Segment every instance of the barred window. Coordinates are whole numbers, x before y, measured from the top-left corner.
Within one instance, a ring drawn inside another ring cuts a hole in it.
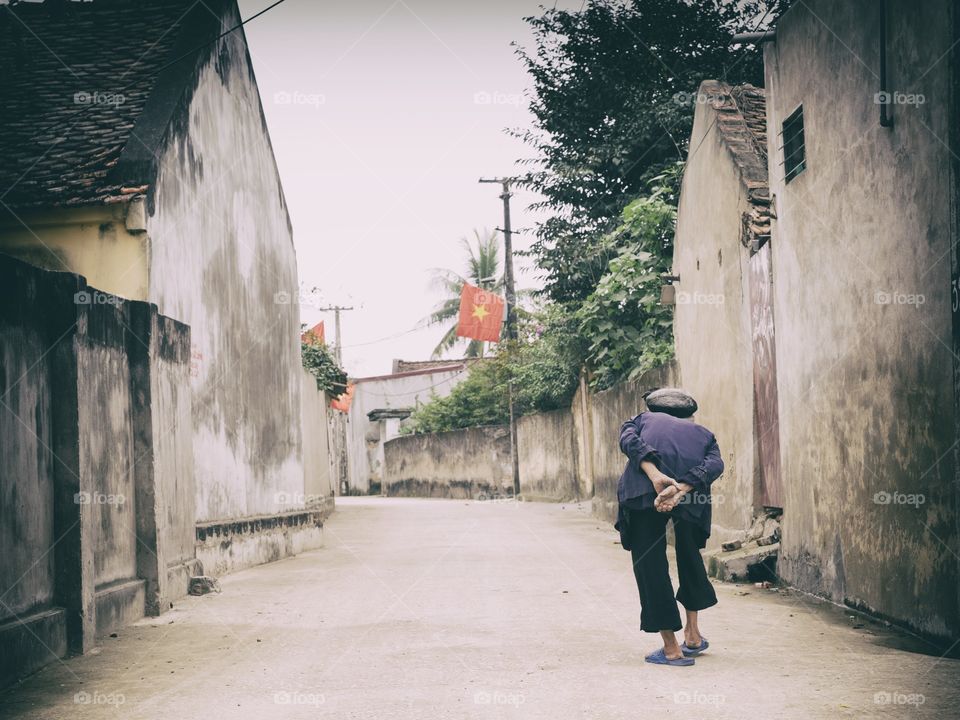
[[[782,139],[783,160],[785,179],[788,183],[805,169],[806,165],[805,158],[805,150],[804,129],[803,108],[801,104],[783,123],[781,135]]]

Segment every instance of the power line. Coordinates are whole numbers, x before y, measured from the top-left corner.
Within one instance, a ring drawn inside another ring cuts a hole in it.
[[[287,0],[278,0],[257,13],[242,21],[237,25],[225,31],[216,37],[206,42],[191,49],[157,69],[155,73],[159,73],[183,59],[208,46],[216,42],[227,35],[241,28],[253,20],[286,1]]]
[[[342,347],[347,348],[352,348],[373,345],[377,344],[405,336],[415,332],[429,329],[431,328],[425,326],[423,327],[417,327],[388,336],[369,341],[345,345]]]

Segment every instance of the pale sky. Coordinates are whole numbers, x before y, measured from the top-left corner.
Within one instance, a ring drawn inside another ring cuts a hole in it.
[[[531,155],[528,148],[502,131],[507,127],[529,127],[531,119],[522,96],[530,81],[509,44],[515,40],[527,45],[530,35],[523,16],[540,13],[537,0],[328,0],[288,0],[245,27],[284,190],[292,218],[301,282],[320,289],[322,303],[356,307],[342,318],[344,364],[352,377],[388,373],[393,358],[427,359],[443,332],[439,327],[409,333],[443,296],[430,287],[430,268],[443,267],[463,271],[464,259],[458,240],[478,228],[502,226],[499,186],[477,184],[478,177],[516,173],[515,159]],[[519,190],[511,203],[514,229],[531,228],[533,219],[526,208],[534,197]],[[333,339],[333,315],[303,304],[303,321],[312,324],[326,318],[327,337]],[[270,0],[239,0],[245,19],[267,6]],[[520,263],[518,287],[535,287],[538,280]],[[533,241],[530,233],[514,235],[515,248],[524,249]]]

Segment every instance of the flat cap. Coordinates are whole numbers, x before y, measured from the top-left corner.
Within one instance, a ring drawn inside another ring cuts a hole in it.
[[[660,388],[644,394],[644,399],[649,410],[653,412],[662,412],[680,418],[687,418],[693,415],[698,409],[697,401],[688,393],[680,388]]]

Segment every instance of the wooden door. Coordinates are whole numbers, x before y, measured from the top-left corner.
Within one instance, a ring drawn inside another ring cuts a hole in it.
[[[754,435],[757,446],[759,485],[759,504],[765,507],[783,508],[783,488],[780,463],[778,404],[772,284],[772,264],[770,243],[766,242],[749,260],[749,277],[752,335],[754,413]]]

